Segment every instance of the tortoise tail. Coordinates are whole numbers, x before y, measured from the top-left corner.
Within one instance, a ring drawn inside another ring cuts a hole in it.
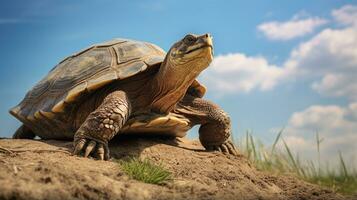
[[[33,131],[24,125],[21,125],[14,134],[12,138],[15,139],[34,139],[36,135],[35,134]]]

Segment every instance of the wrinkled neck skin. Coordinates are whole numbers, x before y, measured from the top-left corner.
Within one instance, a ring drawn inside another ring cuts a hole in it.
[[[178,102],[183,98],[187,91],[189,87],[199,74],[203,70],[208,66],[211,60],[204,58],[198,58],[183,64],[176,63],[166,58],[153,80],[152,89],[152,99],[151,110],[158,113],[167,113],[173,110]]]

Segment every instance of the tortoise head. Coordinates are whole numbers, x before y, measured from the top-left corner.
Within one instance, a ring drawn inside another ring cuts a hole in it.
[[[212,39],[209,34],[197,35],[192,34],[188,34],[182,39],[175,43],[170,49],[167,54],[165,59],[160,68],[159,76],[165,77],[165,84],[169,84],[173,87],[178,87],[190,85],[193,81],[202,71],[208,67],[213,58],[213,48]]]
[[[188,34],[182,39],[175,43],[170,49],[156,76],[154,83],[154,88],[155,92],[153,92],[154,96],[152,105],[154,110],[160,112],[169,112],[174,108],[177,102],[181,100],[186,93],[189,87],[200,73],[205,69],[206,69],[213,59],[213,48],[212,39],[209,34],[198,35]]]
[[[182,39],[174,44],[170,49],[166,57],[167,67],[172,68],[169,70],[174,70],[176,75],[182,75],[186,76],[191,74],[196,76],[203,70],[208,67],[213,58],[213,47],[212,38],[209,34],[197,35],[192,34],[188,34]]]

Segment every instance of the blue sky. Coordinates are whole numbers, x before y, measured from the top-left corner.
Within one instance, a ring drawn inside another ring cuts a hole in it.
[[[42,0],[24,1],[14,0],[0,3],[0,125],[0,136],[10,136],[20,124],[17,120],[8,114],[8,109],[17,104],[29,89],[63,58],[94,43],[105,41],[117,37],[130,38],[152,42],[167,50],[176,41],[188,33],[210,33],[214,36],[215,53],[216,59],[212,65],[199,79],[208,86],[207,98],[219,104],[231,115],[234,133],[237,138],[243,136],[246,130],[251,129],[256,136],[267,142],[272,142],[278,129],[286,126],[286,140],[307,156],[312,145],[313,132],[318,131],[324,136],[336,142],[326,142],[326,155],[341,148],[348,156],[352,156],[357,150],[349,141],[356,139],[357,108],[355,91],[357,84],[352,75],[357,73],[356,18],[357,14],[357,1],[330,0],[304,1],[212,1],[162,1],[158,0],[140,1],[91,0],[87,1],[52,1]],[[332,122],[327,123],[325,117]]]

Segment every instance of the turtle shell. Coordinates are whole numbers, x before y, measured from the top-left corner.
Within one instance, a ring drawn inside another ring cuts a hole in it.
[[[23,100],[15,107],[10,110],[10,113],[35,131],[43,132],[43,120],[57,120],[59,116],[64,114],[69,106],[78,100],[84,95],[92,92],[116,80],[122,80],[145,71],[153,66],[157,66],[163,62],[166,52],[159,47],[151,43],[125,39],[115,39],[110,41],[94,45],[88,48],[66,58],[57,65],[38,83],[28,92]],[[41,119],[42,126],[35,126]],[[56,121],[55,125],[61,127],[60,123]],[[196,84],[192,87],[201,87]],[[50,123],[50,127],[54,123]]]

